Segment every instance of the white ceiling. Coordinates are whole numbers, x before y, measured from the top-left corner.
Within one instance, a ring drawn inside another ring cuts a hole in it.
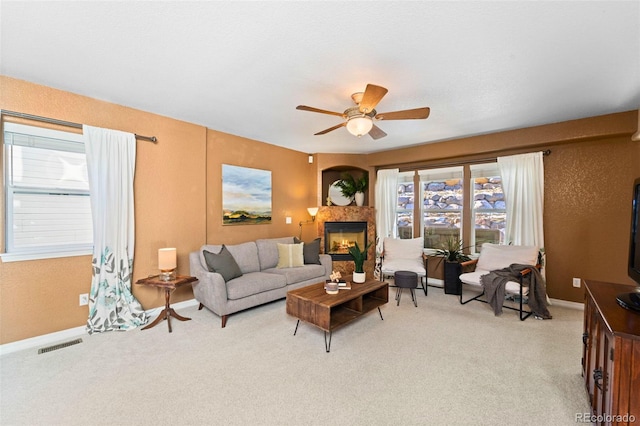
[[[0,1],[0,74],[195,123],[209,128],[308,153],[364,153],[636,109],[640,104],[640,3],[636,1],[450,1],[257,1],[155,1]],[[426,106],[432,109],[428,120],[381,121],[376,124],[389,135],[376,141],[367,136],[357,139],[342,128],[319,137],[312,134],[340,123],[341,117],[295,110],[299,104],[340,112],[353,105],[349,95],[364,89],[368,82],[390,89],[376,108],[380,113]]]

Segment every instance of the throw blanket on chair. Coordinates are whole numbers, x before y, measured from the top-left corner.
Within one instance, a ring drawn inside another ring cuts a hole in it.
[[[521,270],[530,269],[531,273],[527,274],[523,279],[523,284],[529,284],[528,306],[536,317],[544,319],[551,319],[552,317],[547,309],[546,286],[544,279],[537,268],[530,265],[517,264],[513,264],[506,268],[492,271],[480,277],[480,281],[487,296],[487,302],[492,306],[495,315],[501,315],[505,294],[505,286],[508,281],[512,281],[519,282]]]

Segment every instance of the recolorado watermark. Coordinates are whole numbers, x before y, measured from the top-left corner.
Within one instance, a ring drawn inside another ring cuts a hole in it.
[[[636,416],[627,414],[621,415],[617,415],[607,414],[599,415],[588,413],[576,413],[575,419],[576,423],[615,423],[619,422],[624,423],[634,423],[636,420]]]

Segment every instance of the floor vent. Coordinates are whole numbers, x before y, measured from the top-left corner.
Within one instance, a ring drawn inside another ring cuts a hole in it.
[[[60,349],[77,344],[82,343],[82,339],[79,338],[68,342],[62,343],[47,347],[38,349],[38,354],[41,354],[49,352]]]

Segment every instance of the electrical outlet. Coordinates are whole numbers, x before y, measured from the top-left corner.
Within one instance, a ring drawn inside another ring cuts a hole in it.
[[[88,305],[88,294],[80,294],[79,297],[79,304],[80,306],[84,306]]]
[[[580,288],[581,286],[581,279],[579,278],[573,278],[573,287]]]
[[[285,219],[285,223],[287,224],[291,224],[292,222],[292,218],[287,216]]]

